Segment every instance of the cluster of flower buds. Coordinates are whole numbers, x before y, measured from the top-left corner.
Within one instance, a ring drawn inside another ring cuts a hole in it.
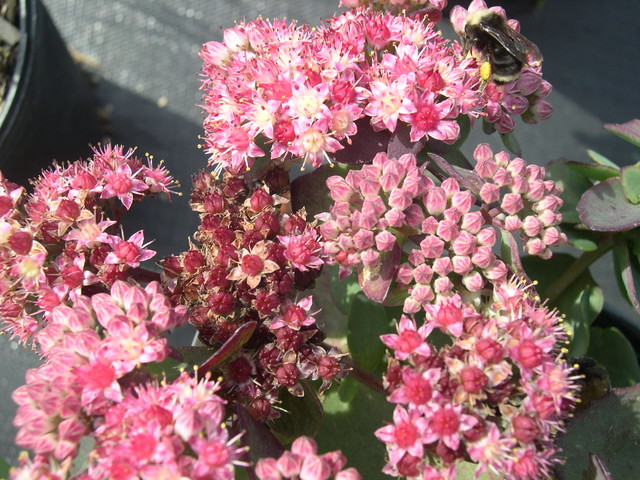
[[[486,85],[481,81],[477,59],[464,55],[459,42],[444,40],[433,20],[439,20],[442,16],[428,17],[395,15],[362,7],[328,20],[328,25],[312,30],[279,20],[271,23],[262,18],[224,31],[224,42],[208,42],[202,50],[205,123],[205,150],[217,171],[224,169],[239,173],[249,169],[256,158],[262,156],[279,161],[299,159],[314,166],[336,159],[336,153],[350,144],[350,139],[364,128],[394,132],[400,122],[409,127],[412,142],[432,139],[450,144],[460,137],[459,115],[472,120],[482,118],[504,133],[514,129],[513,115],[520,115],[532,122],[550,113],[549,108],[535,107],[549,90],[549,84],[541,80],[539,66],[527,66],[518,80],[503,86]],[[437,12],[446,2],[438,1],[430,4]]]
[[[175,183],[162,166],[153,166],[151,159],[145,164],[130,150],[125,152],[122,147],[106,145],[95,150],[93,158],[85,162],[78,161],[65,166],[58,165],[45,172],[33,184],[33,193],[27,196],[25,190],[0,177],[0,311],[5,322],[3,330],[25,342],[37,332],[39,325],[35,313],[43,310],[45,321],[54,307],[88,289],[99,291],[113,284],[116,280],[128,278],[141,262],[150,258],[156,253],[146,248],[141,230],[126,240],[116,234],[121,215],[131,207],[133,201],[159,193],[170,194]]]
[[[391,354],[385,379],[390,401],[396,404],[392,423],[378,430],[375,435],[387,445],[389,459],[384,471],[391,475],[412,478],[455,478],[455,461],[469,458],[479,464],[477,475],[487,470],[516,479],[535,479],[548,477],[557,452],[553,440],[575,399],[576,380],[557,346],[567,339],[557,313],[549,311],[521,285],[514,282],[503,282],[495,286],[491,295],[473,303],[464,303],[459,295],[441,299],[429,305],[420,325],[412,318],[404,316],[397,325],[397,334],[384,335],[382,339]],[[438,349],[427,338],[436,329],[450,338]],[[424,459],[433,456],[439,458],[439,464],[428,463]]]
[[[362,476],[353,468],[343,469],[348,460],[338,450],[321,455],[317,455],[317,445],[311,438],[302,436],[296,439],[292,444],[290,450],[285,452],[277,459],[268,457],[260,459],[256,464],[255,472],[259,480],[285,480],[289,479],[322,480],[332,479],[339,480],[360,480]]]
[[[275,413],[271,408],[280,388],[287,388],[293,395],[303,395],[303,388],[300,381],[306,378],[322,379],[326,387],[334,377],[343,373],[334,353],[320,346],[322,338],[313,316],[311,297],[299,299],[298,293],[311,285],[320,272],[322,247],[314,224],[306,222],[304,210],[291,214],[288,197],[289,183],[286,171],[276,167],[266,174],[265,179],[250,186],[243,178],[227,174],[218,182],[210,173],[202,172],[194,177],[191,207],[200,214],[201,222],[194,237],[198,244],[179,256],[166,259],[164,269],[168,289],[177,301],[190,306],[191,324],[198,330],[200,340],[210,346],[219,346],[234,339],[234,334],[252,324],[256,325],[250,340],[225,367],[225,381],[223,385],[238,403],[244,404],[256,418],[267,418]]]
[[[561,205],[554,182],[544,181],[544,168],[527,165],[521,158],[510,160],[504,151],[493,156],[487,144],[482,144],[475,150],[476,165],[475,191],[462,187],[456,178],[450,177],[438,184],[428,175],[427,166],[418,167],[415,156],[407,154],[398,159],[389,159],[385,153],[377,154],[371,165],[365,165],[359,170],[350,170],[344,179],[338,176],[330,177],[327,182],[334,203],[329,212],[318,217],[323,221],[319,228],[324,240],[324,253],[340,265],[344,277],[352,268],[372,266],[380,262],[382,257],[399,245],[407,252],[396,270],[397,285],[408,290],[403,312],[412,314],[424,309],[439,295],[448,295],[457,291],[479,292],[489,284],[499,283],[510,275],[506,264],[496,256],[492,249],[497,239],[497,227],[513,232],[521,232],[529,253],[547,257],[551,255],[548,245],[563,243],[566,239],[555,226],[561,222],[561,216],[557,211]]]

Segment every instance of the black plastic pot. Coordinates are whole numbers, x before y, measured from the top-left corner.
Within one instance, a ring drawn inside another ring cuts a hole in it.
[[[20,0],[20,38],[18,58],[4,106],[0,112],[0,169],[8,180],[22,184],[29,178],[37,175],[55,159],[61,162],[89,156],[90,152],[89,144],[98,142],[101,138],[100,124],[97,115],[97,103],[88,79],[75,64],[48,13],[40,0]]]

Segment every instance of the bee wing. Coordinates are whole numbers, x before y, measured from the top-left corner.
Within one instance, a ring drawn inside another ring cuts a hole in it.
[[[518,60],[524,64],[534,64],[542,62],[542,56],[539,49],[534,43],[530,41],[520,33],[505,25],[505,31],[498,29],[486,24],[481,25],[482,30],[491,36],[497,41],[512,55]]]

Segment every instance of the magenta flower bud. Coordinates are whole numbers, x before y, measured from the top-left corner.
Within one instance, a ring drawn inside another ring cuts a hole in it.
[[[471,257],[472,263],[480,268],[485,269],[495,260],[495,256],[492,250],[489,246],[479,246]]]
[[[415,204],[411,204],[403,212],[406,217],[406,221],[409,226],[416,229],[420,228],[422,223],[425,218],[424,213],[422,209],[419,205]]]
[[[299,475],[302,467],[302,459],[297,455],[289,451],[285,451],[277,461],[277,466],[279,470],[285,478],[291,478]]]
[[[413,273],[414,269],[408,263],[403,263],[397,269],[395,278],[398,283],[406,285],[410,284],[413,280]]]
[[[351,217],[351,221],[354,227],[368,229],[373,229],[378,222],[378,218],[375,214],[354,211]]]
[[[438,277],[434,282],[433,287],[434,291],[438,294],[446,294],[450,292],[455,287],[451,281],[448,277]]]
[[[529,416],[522,414],[520,414],[513,417],[511,421],[512,424],[514,437],[519,441],[523,443],[531,443],[539,436],[541,432],[535,420]]]
[[[453,271],[453,268],[450,257],[440,257],[435,260],[432,267],[433,271],[437,274],[441,276],[446,276]]]
[[[492,162],[493,160],[493,153],[488,143],[482,143],[478,144],[473,153],[473,157],[477,163]],[[478,170],[477,174],[478,172],[484,178],[488,178],[494,173],[489,171],[489,177],[485,177]]]
[[[518,78],[517,85],[517,89],[521,91],[522,95],[528,96],[535,92],[539,88],[541,84],[541,78],[539,74],[532,71],[523,69],[521,73]]]
[[[412,199],[405,190],[395,188],[389,193],[388,202],[389,206],[400,210],[404,210],[409,207],[412,203]]]
[[[415,314],[421,310],[421,304],[415,299],[411,296],[410,296],[405,299],[405,300],[403,304],[403,312],[409,315]]]
[[[515,126],[515,122],[513,118],[509,115],[502,115],[496,124],[496,128],[499,132],[504,134],[509,133],[514,130]]]
[[[417,285],[411,289],[411,297],[415,299],[417,303],[421,306],[431,302],[435,297],[434,293],[430,286],[426,285]]]
[[[517,347],[516,354],[516,358],[522,366],[528,369],[532,369],[541,365],[543,360],[543,350],[531,340],[523,340]]]
[[[68,221],[76,219],[80,214],[80,207],[75,201],[67,199],[62,199],[59,204],[57,208],[55,213],[60,219]]]
[[[538,89],[536,93],[536,95],[539,99],[543,98],[547,96],[551,93],[552,89],[552,84],[546,80],[542,80]]]
[[[476,342],[476,351],[486,362],[491,363],[496,363],[500,362],[503,358],[503,348],[501,344],[494,339],[490,338],[485,338]]]
[[[387,207],[381,197],[377,196],[372,196],[364,199],[361,210],[363,214],[373,216],[377,218],[383,215],[387,211]]]
[[[465,230],[473,234],[477,234],[481,229],[484,224],[484,219],[480,211],[476,211],[467,213],[462,216],[461,229]]]
[[[528,201],[533,202],[537,202],[541,200],[544,196],[546,192],[545,186],[543,180],[530,180],[528,184],[527,190],[524,196]]]
[[[331,197],[334,201],[339,202],[349,202],[355,192],[347,183],[343,177],[339,176],[332,176],[326,179],[326,184],[329,189]]]
[[[361,253],[360,257],[362,262],[366,266],[371,266],[376,264],[379,260],[380,256],[379,252],[373,249],[367,249]]]
[[[459,232],[459,228],[457,222],[448,220],[441,220],[438,225],[437,232],[438,237],[447,242],[451,241]]]
[[[457,255],[452,258],[452,262],[453,272],[461,275],[465,275],[473,269],[473,265],[469,256],[465,255]]]
[[[424,233],[430,235],[435,234],[437,230],[438,224],[439,223],[437,219],[432,216],[429,216],[423,221],[420,228],[423,234]]]
[[[226,46],[231,52],[236,53],[242,50],[246,50],[249,46],[249,41],[245,31],[242,27],[238,27],[234,28],[229,28],[224,30],[223,35],[223,39]]]
[[[475,200],[475,196],[470,192],[465,190],[465,191],[456,192],[451,199],[451,207],[461,213],[466,213],[470,211],[474,204]]]
[[[529,123],[536,123],[548,119],[553,113],[553,109],[552,105],[548,102],[543,100],[539,100],[531,107],[529,111],[530,115],[523,116],[523,120]]]
[[[426,258],[437,258],[441,257],[445,245],[444,241],[437,237],[433,235],[429,235],[420,243],[420,247],[422,252]]]
[[[416,267],[413,271],[413,277],[416,283],[423,284],[429,284],[433,276],[433,270],[429,266],[425,264],[421,264]]]
[[[382,188],[383,192],[389,192],[397,188],[400,182],[400,176],[394,172],[386,172],[379,178],[379,183]]]
[[[325,480],[329,478],[332,473],[330,464],[321,457],[314,455],[309,455],[303,461],[302,468],[300,474],[300,480]]]
[[[273,200],[272,196],[263,189],[259,188],[254,191],[250,199],[250,203],[251,209],[255,212],[259,212],[268,207],[273,205]]]
[[[306,436],[302,436],[293,441],[291,448],[291,452],[295,454],[300,456],[304,456],[315,455],[317,452],[317,446],[316,442],[311,438]]]
[[[28,232],[22,231],[17,231],[10,236],[8,240],[8,245],[16,254],[21,255],[26,255],[30,252],[33,243],[33,239],[32,235]]]
[[[369,179],[364,179],[359,185],[359,189],[362,196],[366,198],[367,197],[378,196],[380,189],[380,183],[377,181]]]
[[[550,210],[546,210],[539,214],[537,218],[538,218],[544,227],[554,226],[560,224],[562,221],[562,214],[556,213]]]
[[[391,251],[396,243],[396,237],[386,229],[375,236],[375,240],[376,248],[380,251]]]
[[[536,411],[541,419],[545,420],[553,416],[556,412],[556,408],[553,399],[549,396],[542,394],[537,394],[532,396],[532,402]]]
[[[499,260],[495,260],[488,268],[484,270],[484,272],[487,278],[496,282],[505,279],[509,273],[507,266],[503,262]]]
[[[217,67],[224,67],[231,59],[231,52],[223,43],[212,41],[204,44],[202,49],[199,54],[202,59],[207,63],[209,63]]]
[[[510,232],[516,232],[522,228],[522,220],[516,215],[508,215],[504,220],[504,224],[503,228]]]
[[[512,94],[505,97],[503,101],[503,106],[506,108],[510,115],[522,115],[529,107],[529,102],[525,96]]]
[[[335,480],[362,480],[362,478],[358,471],[354,468],[352,467],[347,469],[346,469],[339,472],[335,475]]]
[[[394,208],[385,213],[384,218],[388,223],[392,227],[402,227],[405,223],[406,217],[404,213],[400,210]]]
[[[488,376],[478,367],[469,366],[462,369],[460,373],[460,382],[464,391],[468,393],[478,393],[488,384]]]
[[[482,187],[479,193],[481,200],[486,203],[489,204],[496,202],[500,199],[500,188],[497,184],[487,183],[482,186]]]
[[[547,249],[547,247],[543,241],[539,238],[531,238],[525,243],[525,248],[528,254],[538,256],[544,253]]]
[[[408,256],[408,260],[414,267],[423,264],[425,261],[425,257],[421,250],[413,248],[410,252]]]
[[[476,271],[471,271],[473,272],[467,274],[463,276],[462,281],[463,285],[471,292],[477,292],[481,290],[484,286],[484,279],[480,273]]]
[[[510,173],[504,167],[500,167],[496,172],[493,178],[493,182],[501,188],[511,186],[513,179]]]
[[[546,228],[542,237],[542,240],[545,245],[556,245],[562,242],[562,238],[561,233],[556,227]]]
[[[336,474],[343,469],[347,462],[347,458],[342,454],[340,450],[335,450],[337,451],[328,452],[322,455],[322,458],[329,464],[331,468],[332,474]]]
[[[511,189],[513,193],[521,194],[526,194],[528,191],[528,187],[529,187],[527,179],[523,176],[519,175],[515,175],[512,182]]]
[[[447,193],[443,188],[439,187],[435,187],[428,191],[426,196],[426,200],[423,200],[425,204],[428,213],[434,216],[441,215],[447,207]]]
[[[476,236],[477,242],[479,245],[488,246],[493,246],[497,240],[497,233],[495,229],[491,227],[486,227],[479,232]]]
[[[501,151],[497,153],[496,153],[494,157],[495,160],[500,170],[501,169],[505,169],[509,166],[511,159],[510,155],[505,151]]]
[[[527,216],[522,223],[522,228],[525,234],[530,237],[534,237],[540,234],[543,227],[542,223],[538,217],[532,216]]]
[[[542,212],[546,210],[551,210],[555,211],[559,209],[562,205],[562,200],[557,197],[553,195],[547,195],[540,201],[533,205],[533,210],[538,213]]]
[[[521,194],[509,193],[504,196],[501,204],[501,208],[509,215],[514,215],[520,211],[524,208],[524,204]]]
[[[476,237],[470,233],[466,231],[460,231],[451,242],[453,252],[457,255],[470,255],[474,253],[476,246]]]
[[[259,480],[283,480],[278,467],[277,461],[273,458],[262,458],[258,460],[255,469],[255,473]]]
[[[364,250],[370,248],[374,245],[374,237],[373,232],[369,230],[361,229],[352,237],[355,247],[360,250]]]

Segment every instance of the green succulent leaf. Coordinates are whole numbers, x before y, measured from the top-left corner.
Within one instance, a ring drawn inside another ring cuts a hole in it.
[[[590,330],[590,341],[587,356],[591,357],[595,359],[606,368],[610,376],[612,387],[625,387],[634,385],[640,382],[640,368],[633,348],[628,339],[615,327],[606,328],[592,327]]]
[[[571,161],[567,161],[566,164],[571,170],[585,177],[598,181],[602,181],[614,177],[620,176],[620,170],[618,167],[614,167],[596,164],[586,163]]]
[[[606,157],[592,150],[587,149],[587,155],[595,162],[603,166],[611,167],[617,170],[621,168],[614,162],[610,160]]]
[[[589,463],[587,468],[583,471],[582,480],[614,480],[610,472],[601,459],[596,455],[590,452],[589,457]]]
[[[512,153],[519,157],[522,155],[522,150],[520,145],[515,135],[516,134],[510,133],[500,133],[500,137],[504,146]]]
[[[590,454],[595,454],[608,469],[613,479],[624,480],[638,477],[638,455],[640,443],[640,385],[628,388],[614,389],[603,398],[592,403],[589,408],[577,413],[567,426],[567,431],[559,436],[558,442],[567,461],[558,466],[557,480],[583,480],[582,474],[588,467]]]
[[[388,318],[385,307],[368,299],[364,294],[359,293],[352,300],[349,316],[347,336],[349,351],[355,363],[361,368],[369,372],[374,372],[384,358],[385,347],[379,337],[391,330],[391,323]]]
[[[381,480],[389,478],[381,472],[384,462],[386,451],[384,444],[376,439],[374,435],[375,430],[384,426],[386,421],[391,421],[393,409],[393,405],[389,403],[383,395],[374,392],[358,384],[358,390],[354,398],[349,401],[343,401],[335,388],[330,390],[325,396],[323,403],[324,409],[324,418],[319,431],[315,438],[319,446],[319,452],[325,452],[340,449],[349,461],[348,466],[356,468],[365,480]]]
[[[308,382],[301,382],[304,390],[304,395],[300,397],[293,395],[286,390],[282,389],[279,398],[279,409],[283,412],[280,417],[268,422],[271,428],[278,438],[287,443],[302,435],[310,436],[314,436],[318,430],[323,418],[323,408],[314,389],[310,386]]]
[[[636,255],[632,255],[629,249],[629,245],[626,241],[618,239],[614,244],[613,249],[613,253],[614,267],[619,288],[622,293],[636,310],[640,313],[640,300],[638,287],[640,287],[640,263]]]
[[[634,119],[630,121],[622,124],[605,124],[604,129],[611,132],[636,146],[640,147],[640,119]]]
[[[577,228],[567,224],[562,224],[562,232],[566,234],[569,244],[580,250],[588,252],[597,250],[598,244],[597,234],[595,232],[581,228]]]
[[[291,183],[291,195],[292,209],[296,211],[304,207],[307,213],[307,218],[311,219],[317,214],[329,211],[330,207],[333,203],[326,185],[327,178],[337,175],[345,175],[350,167],[340,164],[331,165],[325,164],[308,173],[297,177]]]
[[[620,178],[612,178],[599,183],[584,193],[577,206],[578,215],[583,224],[592,230],[604,232],[618,232],[632,229],[640,225],[640,207],[629,202],[624,192]]]
[[[621,178],[622,186],[625,196],[632,204],[637,205],[640,201],[640,166],[637,165],[633,166],[623,167],[621,171]]]
[[[564,223],[576,224],[580,222],[577,211],[577,206],[583,193],[593,186],[592,182],[588,178],[573,171],[566,165],[566,161],[561,159],[551,162],[545,167],[547,172],[547,178],[555,181],[557,185],[562,191],[563,206],[560,211],[563,216]]]

